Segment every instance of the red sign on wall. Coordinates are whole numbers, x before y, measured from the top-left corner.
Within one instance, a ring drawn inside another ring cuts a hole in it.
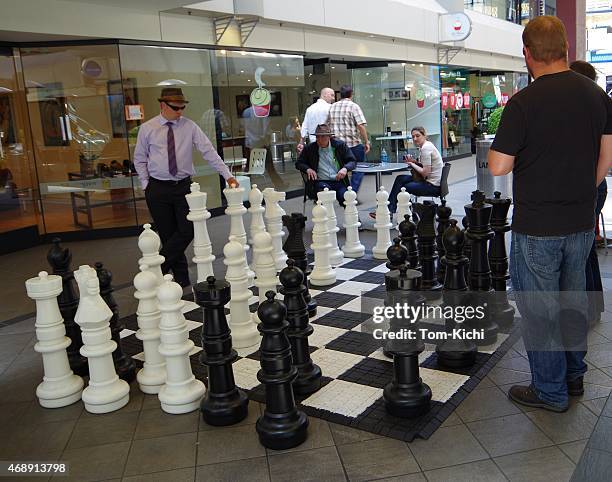
[[[471,97],[469,92],[465,92],[463,95],[463,104],[465,109],[469,109],[470,107],[470,105]]]
[[[463,106],[464,101],[463,96],[464,95],[460,92],[457,92],[455,96],[456,107],[457,109],[461,109]]]
[[[441,97],[441,106],[444,111],[448,106],[448,95],[445,93],[443,93]]]
[[[509,99],[509,98],[508,94],[502,93],[501,96],[501,103],[502,105],[506,105]]]
[[[454,110],[456,107],[456,100],[455,95],[456,94],[452,93],[450,94],[449,95],[449,100],[450,108]]]

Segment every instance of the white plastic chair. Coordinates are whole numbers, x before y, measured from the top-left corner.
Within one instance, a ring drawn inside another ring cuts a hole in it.
[[[250,152],[249,164],[249,168],[247,172],[237,172],[236,175],[248,176],[253,175],[265,175],[265,164],[267,152],[266,148],[253,148]]]

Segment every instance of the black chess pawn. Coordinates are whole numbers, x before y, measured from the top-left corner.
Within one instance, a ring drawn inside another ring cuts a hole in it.
[[[457,225],[457,220],[450,220],[450,226],[445,230],[442,240],[446,254],[446,268],[442,307],[443,311],[448,307],[454,308],[468,306],[470,305],[468,289],[465,279],[465,271],[469,261],[462,253],[465,237],[464,233]],[[438,363],[443,366],[454,368],[468,367],[474,364],[477,352],[477,347],[475,343],[465,336],[466,332],[463,319],[459,320],[448,318],[445,324],[447,339],[438,343],[436,349]]]
[[[321,386],[321,368],[314,364],[310,356],[308,337],[313,333],[314,329],[309,323],[307,307],[303,294],[304,275],[292,259],[287,259],[287,266],[279,273],[279,280],[282,285],[280,291],[284,296],[284,301],[287,311],[287,319],[289,327],[286,333],[290,341],[293,363],[299,373],[293,384],[294,393],[302,395],[316,392]]]
[[[118,307],[113,295],[112,278],[112,274],[109,270],[105,268],[101,262],[95,262],[95,268],[99,282],[100,294],[106,304],[114,314],[108,323],[111,331],[111,338],[117,345],[112,354],[114,365],[118,376],[130,384],[136,377],[136,370],[134,362],[130,356],[126,355],[123,351],[120,333],[126,327],[120,320]]]
[[[414,204],[414,208],[417,212],[420,219],[417,225],[418,246],[422,277],[422,290],[430,292],[426,295],[430,300],[438,299],[441,295],[443,285],[438,282],[436,275],[436,264],[437,256],[435,244],[435,239],[436,235],[434,225],[434,219],[436,211],[436,204],[430,201],[426,201]]]
[[[52,269],[52,274],[61,276],[62,280],[62,291],[57,298],[60,311],[63,318],[67,337],[72,341],[67,349],[67,351],[70,367],[74,373],[80,376],[87,376],[89,373],[87,358],[81,355],[80,349],[83,345],[80,327],[75,323],[74,318],[78,307],[79,301],[75,288],[73,272],[71,266],[72,255],[69,249],[60,247],[61,238],[54,238],[52,241],[53,245],[48,252],[47,259]]]
[[[287,311],[284,304],[274,299],[275,295],[274,291],[267,291],[266,296],[267,300],[260,304],[257,311],[260,322],[258,329],[262,335],[260,350],[260,361],[261,367],[257,375],[258,380],[265,386],[266,402],[264,413],[257,421],[256,426],[260,441],[265,447],[276,450],[281,450],[294,447],[304,442],[307,436],[308,420],[307,416],[296,408],[292,384],[297,377],[297,368],[292,365],[291,347],[285,332],[289,325],[286,319]]]
[[[221,280],[217,281],[213,276],[209,276],[205,282],[198,283],[194,288],[195,301],[204,311],[202,334],[202,344],[203,350],[200,356],[200,360],[208,369],[208,389],[204,398],[201,403],[201,410],[204,421],[209,425],[218,426],[223,426],[235,424],[247,417],[249,400],[245,393],[236,387],[232,368],[232,364],[238,357],[237,353],[232,347],[231,333],[227,321],[224,308],[230,299],[230,284]]]
[[[436,233],[436,245],[438,253],[437,278],[438,282],[443,284],[445,279],[445,249],[442,240],[443,235],[446,229],[450,224],[450,217],[452,213],[452,209],[446,205],[446,200],[443,199],[440,206],[437,207],[437,215],[436,222],[437,220]]]
[[[403,246],[407,248],[408,252],[408,264],[411,269],[420,270],[417,242],[416,230],[416,226],[411,219],[409,214],[406,214],[403,221],[399,224],[398,228]]]
[[[399,270],[401,266],[405,264],[408,257],[408,251],[406,247],[401,244],[401,239],[397,237],[393,239],[393,244],[388,248],[386,253],[388,261],[385,266],[391,271],[395,270]]]
[[[282,218],[283,224],[288,230],[288,235],[283,245],[283,251],[287,254],[288,258],[294,260],[295,264],[304,274],[304,296],[307,306],[309,317],[315,317],[317,310],[317,302],[310,296],[308,285],[308,277],[311,272],[308,263],[304,241],[304,236],[306,217],[300,213],[291,213],[291,215],[284,215]]]
[[[515,310],[508,302],[506,291],[506,285],[507,281],[510,277],[508,271],[508,261],[505,238],[505,233],[511,229],[507,219],[508,212],[511,204],[511,199],[507,198],[501,198],[501,192],[495,191],[493,199],[487,199],[487,202],[493,206],[491,218],[491,228],[494,233],[494,238],[490,241],[488,254],[491,271],[492,286],[495,291],[491,310],[495,315],[496,322],[500,328],[506,330],[512,325],[514,318]]]
[[[475,340],[478,345],[486,345],[496,342],[498,327],[493,318],[490,307],[492,297],[491,276],[487,250],[489,240],[493,238],[494,234],[490,226],[490,222],[492,211],[492,205],[485,202],[485,196],[483,192],[477,190],[472,193],[472,203],[464,206],[468,219],[467,238],[472,241],[469,277],[469,287],[473,293],[474,303],[482,306],[485,310],[485,315],[480,319],[473,318],[469,323],[472,328],[482,330],[483,338]]]

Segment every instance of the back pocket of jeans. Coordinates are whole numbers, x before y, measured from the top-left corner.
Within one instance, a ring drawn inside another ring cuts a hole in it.
[[[527,236],[527,243],[528,259],[531,266],[538,271],[549,273],[553,273],[559,270],[562,257],[562,247],[566,237],[543,237]]]

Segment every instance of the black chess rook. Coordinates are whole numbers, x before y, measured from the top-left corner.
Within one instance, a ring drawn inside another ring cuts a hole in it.
[[[422,203],[415,203],[414,208],[420,218],[417,227],[418,247],[422,276],[421,289],[430,292],[426,295],[428,299],[433,300],[441,298],[442,285],[438,282],[436,274],[436,262],[438,258],[436,251],[435,240],[436,234],[434,225],[434,221],[437,205],[429,200]]]

